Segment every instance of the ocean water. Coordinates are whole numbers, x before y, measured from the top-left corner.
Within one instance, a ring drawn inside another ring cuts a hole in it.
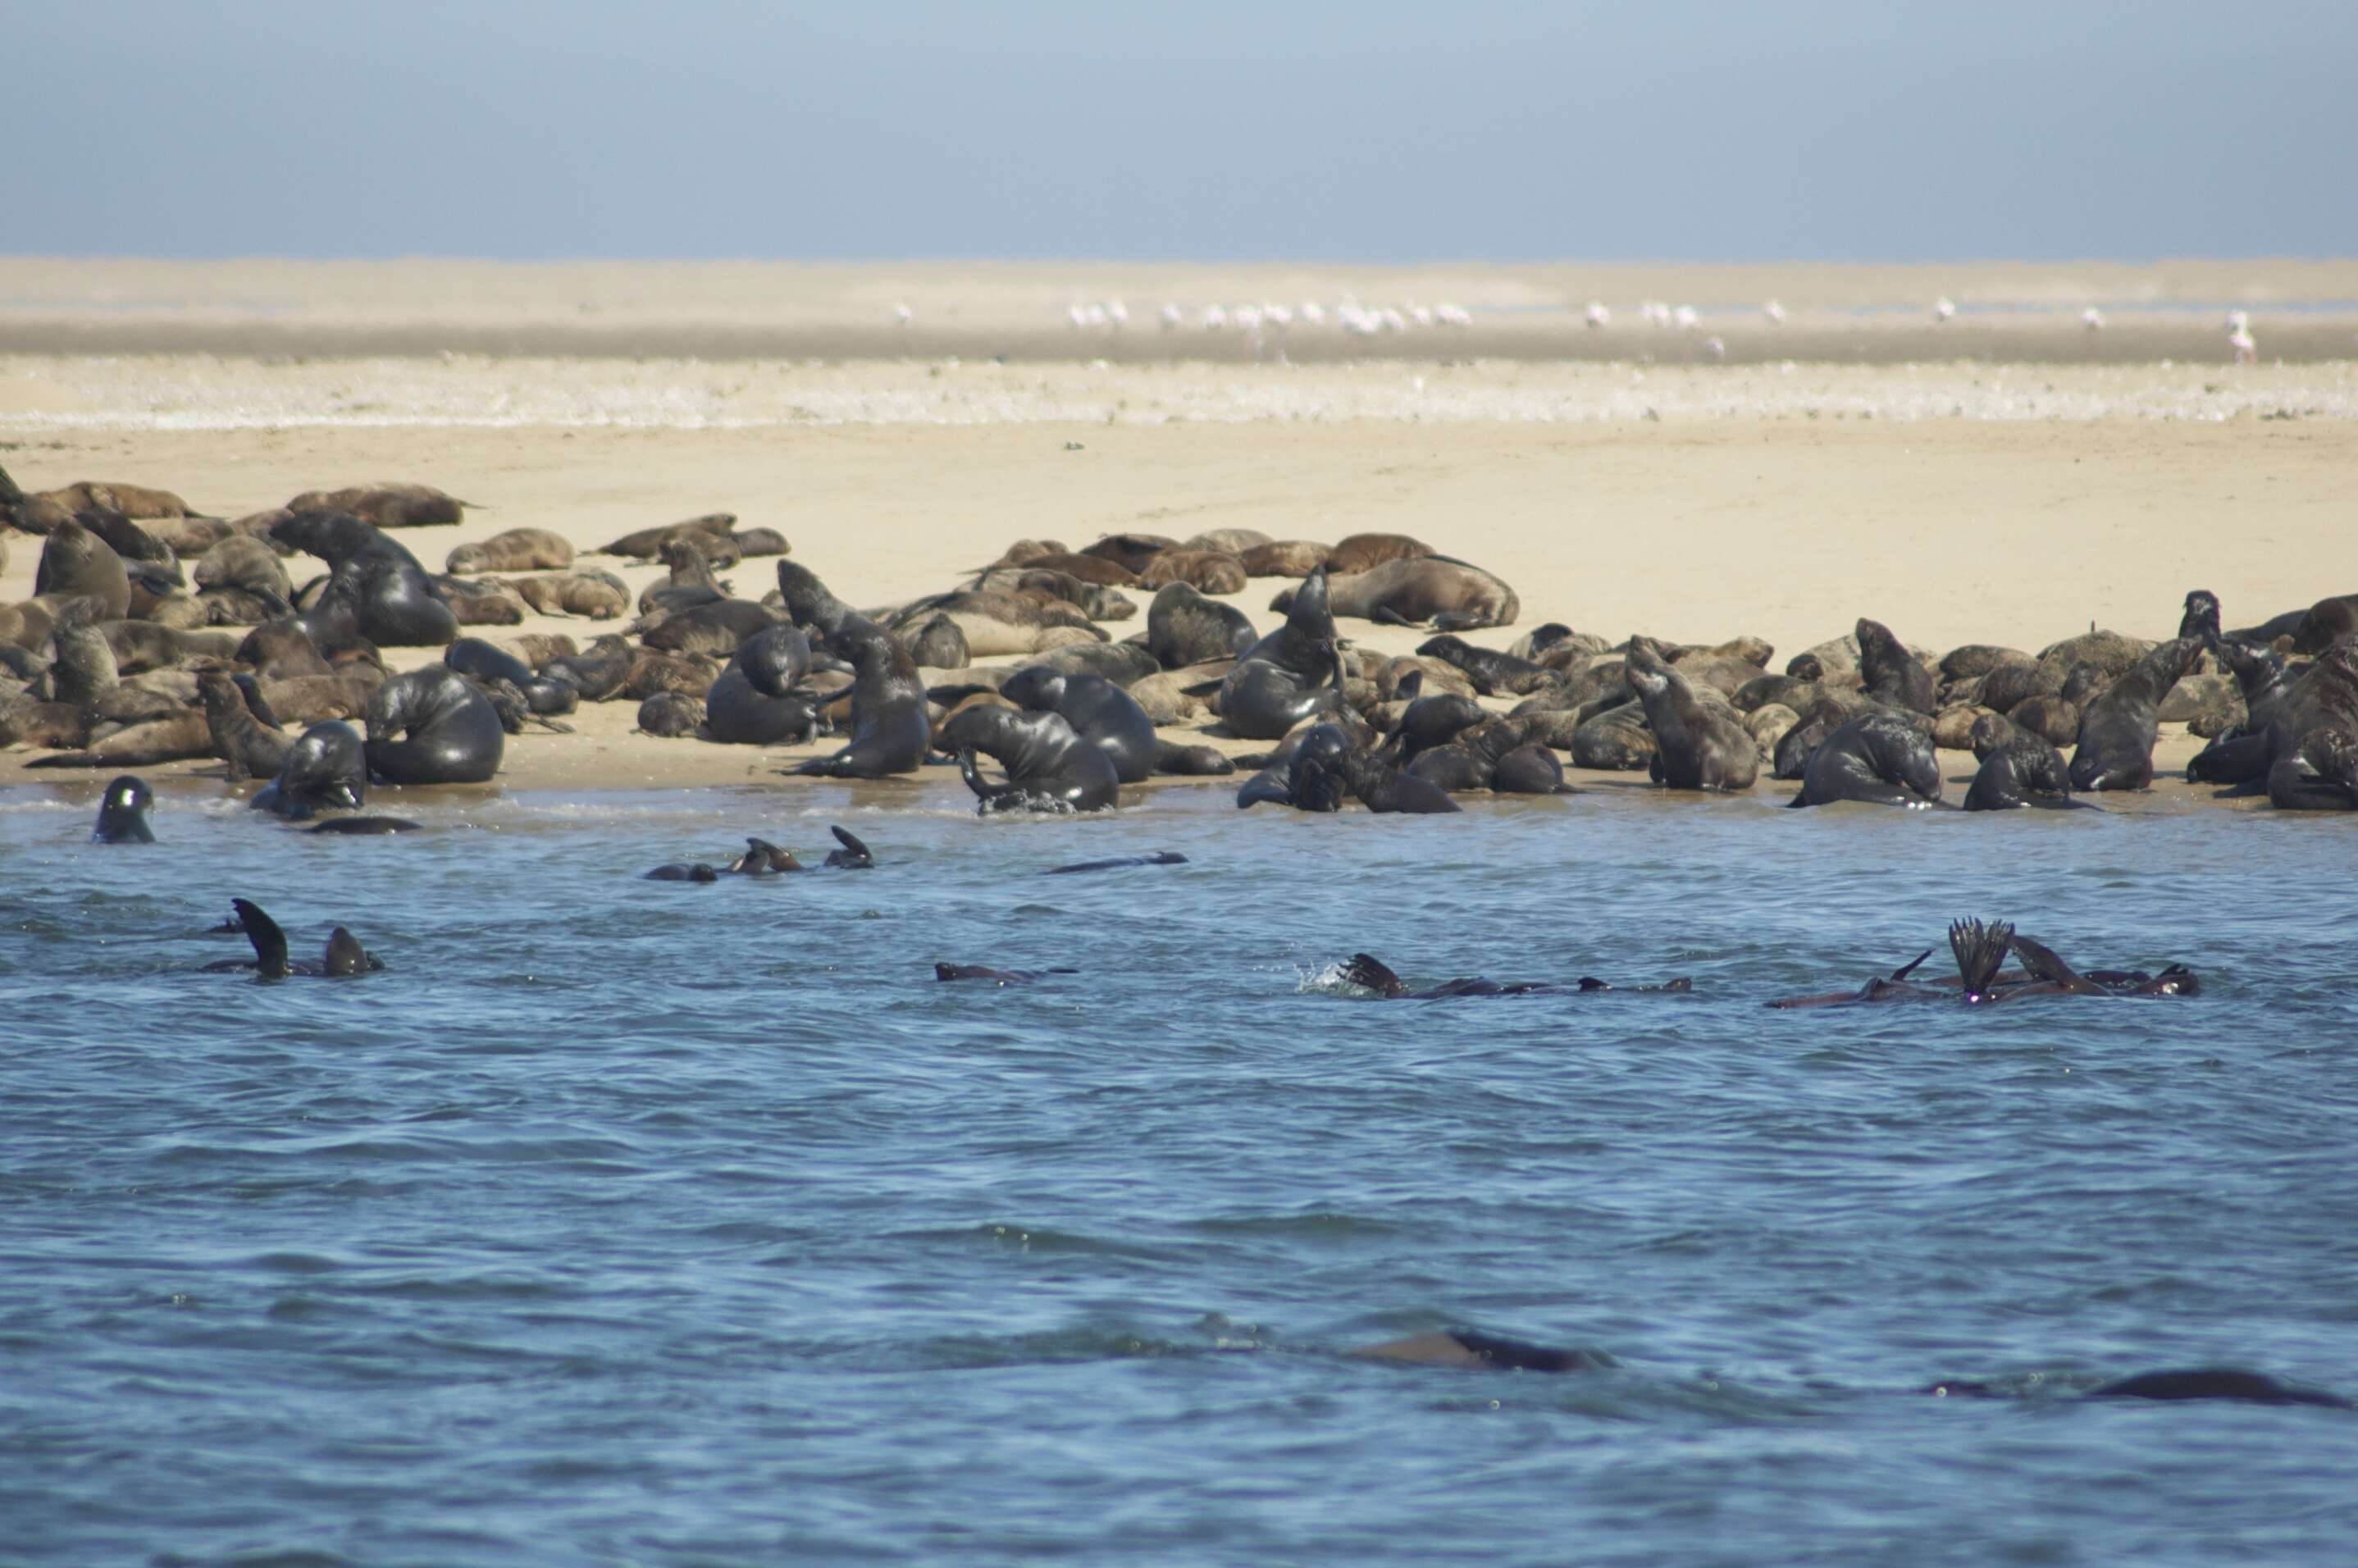
[[[2358,1415],[2333,1410],[2082,1400],[2080,1390],[2140,1369],[2226,1362],[2358,1395],[2358,994],[2350,946],[2351,824],[2258,814],[1926,816],[1607,791],[1422,819],[1236,811],[1227,790],[1162,789],[1100,820],[983,822],[938,774],[923,785],[386,798],[427,831],[371,841],[304,837],[200,786],[164,794],[154,847],[91,846],[92,788],[0,791],[0,1559],[33,1562],[763,1562],[2179,1563],[2345,1561],[2358,1519]],[[2193,965],[2200,999],[1770,1011],[1768,998],[1852,987],[1932,946],[1956,914],[2009,917],[2084,967]],[[1565,1377],[1379,1365],[1349,1349],[1447,1325],[1603,1350],[1615,1368]],[[237,894],[264,904],[303,954],[346,923],[388,967],[345,982],[196,972],[245,945],[208,931]],[[1333,984],[1333,961],[1364,948],[1408,978],[1693,979],[1694,992],[1387,1002]],[[879,869],[698,886],[641,880],[659,861],[720,858],[755,833],[819,859],[838,821],[872,844]],[[936,960],[1079,971],[1008,988],[935,982]],[[1045,878],[1049,865],[1157,849],[1187,864]],[[1949,1399],[1917,1391],[1944,1377],[1999,1382],[2017,1398]]]

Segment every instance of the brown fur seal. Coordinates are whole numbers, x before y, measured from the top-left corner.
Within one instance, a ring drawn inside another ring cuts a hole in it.
[[[602,571],[578,571],[561,576],[486,579],[514,594],[538,613],[578,615],[597,621],[619,618],[630,606],[629,591],[620,579]]]
[[[1135,588],[1141,586],[1140,576],[1117,562],[1102,557],[1059,551],[1043,553],[1019,562],[1002,561],[984,569],[985,574],[995,570],[1034,568],[1062,572],[1085,583],[1114,588]]]
[[[1356,575],[1383,565],[1434,555],[1433,547],[1405,535],[1383,534],[1357,534],[1345,537],[1333,547],[1325,564],[1332,576]]]
[[[278,776],[293,739],[263,725],[251,709],[243,692],[228,675],[209,671],[199,677],[199,686],[213,753],[228,764],[231,779],[269,780]]]
[[[1329,563],[1333,547],[1312,540],[1282,541],[1256,546],[1237,553],[1249,578],[1278,577],[1300,579]]]
[[[458,524],[462,520],[463,509],[470,504],[431,486],[412,482],[387,481],[331,491],[311,491],[297,496],[287,503],[287,511],[298,514],[312,511],[350,513],[380,528],[391,528]]]
[[[35,594],[56,599],[86,596],[96,598],[105,610],[103,619],[121,619],[128,613],[132,594],[122,559],[105,541],[79,523],[70,518],[50,533],[44,544],[35,579]]]
[[[1421,625],[1430,622],[1436,630],[1450,632],[1510,624],[1520,614],[1520,600],[1510,587],[1492,574],[1455,558],[1429,555],[1387,563],[1350,576],[1329,573],[1329,596],[1334,613],[1395,625]],[[1291,601],[1293,589],[1279,592],[1271,608],[1282,611]]]
[[[1242,561],[1228,552],[1176,549],[1161,551],[1147,562],[1140,574],[1144,586],[1157,589],[1174,582],[1184,582],[1207,594],[1240,593],[1248,585],[1248,577]]]
[[[1648,648],[1634,644],[1625,663],[1625,679],[1642,703],[1658,751],[1649,771],[1657,781],[1677,788],[1713,791],[1750,790],[1758,774],[1758,750],[1731,708],[1699,699],[1685,680]]]
[[[84,481],[40,493],[38,499],[47,500],[72,514],[94,510],[111,511],[131,519],[175,519],[194,515],[194,510],[178,495],[167,491],[130,483]]]
[[[1217,552],[1240,556],[1247,549],[1268,546],[1272,543],[1269,535],[1259,530],[1238,527],[1230,527],[1202,532],[1176,546],[1183,551]]]
[[[2150,787],[2159,706],[2173,686],[2186,674],[2203,645],[2190,636],[2162,643],[2140,659],[2130,671],[2091,699],[2082,714],[2069,777],[2074,790],[2141,790]]]
[[[1133,573],[1142,573],[1154,555],[1177,547],[1178,541],[1166,535],[1126,533],[1106,535],[1078,553],[1113,561]]]
[[[447,557],[446,572],[457,577],[488,572],[530,571],[570,568],[574,558],[574,547],[562,536],[546,529],[516,528],[502,532],[486,540],[454,547]]]
[[[635,727],[640,732],[668,739],[696,735],[706,719],[706,704],[702,699],[670,691],[663,691],[649,697],[641,704],[636,716]]]
[[[636,531],[588,553],[622,556],[645,560],[658,559],[665,544],[682,534],[690,532],[716,535],[728,535],[737,521],[736,514],[714,513],[676,523]]]
[[[1855,624],[1855,634],[1861,649],[1860,665],[1866,692],[1887,705],[1929,715],[1937,711],[1935,682],[1930,671],[1922,667],[1885,625],[1862,617]]]
[[[277,554],[265,542],[248,535],[230,535],[208,548],[199,558],[192,572],[211,624],[254,624],[292,612],[293,586]]]

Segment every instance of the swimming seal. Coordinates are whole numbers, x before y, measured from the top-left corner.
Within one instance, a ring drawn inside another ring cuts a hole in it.
[[[831,652],[852,662],[856,674],[852,693],[852,741],[831,757],[810,760],[787,771],[790,774],[871,779],[917,771],[933,737],[925,694],[909,654],[886,631],[862,617],[843,618],[827,641]],[[779,568],[783,580],[791,563],[782,561]],[[803,613],[796,611],[796,623],[803,623]]]
[[[1693,992],[1692,979],[1682,977],[1657,985],[1618,989],[1593,977],[1583,977],[1569,984],[1554,982],[1498,982],[1484,977],[1460,977],[1423,989],[1412,990],[1395,971],[1368,954],[1357,953],[1338,967],[1336,979],[1390,1000],[1450,1000],[1482,997],[1591,995],[1616,990],[1666,994],[1687,994]]]
[[[364,802],[367,775],[365,748],[359,733],[341,720],[326,720],[308,727],[289,748],[277,777],[255,795],[248,806],[297,821],[308,819],[317,808],[358,809]]]
[[[699,862],[676,862],[658,866],[644,875],[645,880],[708,883],[717,881],[720,873],[711,865]]]
[[[730,873],[758,877],[805,871],[805,868],[790,850],[782,849],[761,838],[748,837],[746,850],[724,868]]]
[[[1930,737],[1905,720],[1875,713],[1852,718],[1836,728],[1812,752],[1803,773],[1802,789],[1789,804],[1799,808],[1849,801],[1920,808],[1941,803],[1943,779]]]
[[[1035,812],[1086,812],[1109,808],[1117,805],[1120,782],[1108,752],[1080,735],[1061,715],[985,706],[965,709],[944,725],[942,741],[957,753],[962,778],[978,798],[978,812],[984,815],[1017,810]],[[990,756],[1007,771],[1004,784],[985,781],[975,763],[977,752]]]
[[[1455,1328],[1413,1336],[1355,1349],[1347,1353],[1356,1357],[1400,1363],[1481,1369],[1568,1373],[1610,1368],[1617,1364],[1609,1355],[1585,1347],[1561,1349],[1462,1328]]]
[[[292,976],[349,978],[383,970],[383,963],[368,952],[345,926],[334,926],[320,961],[289,960],[285,933],[264,910],[245,899],[232,900],[239,925],[254,946],[254,960],[223,960],[201,966],[206,972],[255,971],[260,979],[276,979]]]
[[[2128,672],[2089,701],[2081,719],[2069,776],[2074,790],[2143,790],[2150,787],[2153,774],[2152,752],[2157,738],[2159,704],[2191,665],[2203,645],[2194,637],[2182,637],[2160,644],[2141,657]]]
[[[92,843],[155,843],[155,837],[146,816],[152,804],[152,792],[145,781],[135,775],[125,774],[114,778],[105,788],[92,835]]]
[[[2346,1410],[2356,1408],[2351,1400],[2327,1391],[2286,1384],[2266,1375],[2231,1367],[2153,1371],[2118,1379],[2088,1390],[2088,1398],[2130,1398],[2160,1400],[2221,1400],[2274,1405],[2305,1405]]]
[[[1137,784],[1152,776],[1157,766],[1160,747],[1154,726],[1142,708],[1125,690],[1097,676],[1060,674],[1042,667],[1018,669],[1001,686],[1001,696],[1026,709],[1057,713],[1085,739],[1106,753],[1120,784]]]
[[[1114,858],[1060,866],[1050,869],[1041,874],[1076,874],[1141,866],[1181,864],[1186,863],[1186,856],[1172,851],[1159,851],[1150,854]]]
[[[391,677],[373,696],[365,719],[368,733],[365,752],[372,774],[397,785],[482,783],[496,774],[503,753],[504,731],[498,713],[485,695],[448,666],[432,666]]]
[[[1744,791],[1752,788],[1758,774],[1758,749],[1732,709],[1705,705],[1674,669],[1634,639],[1624,666],[1625,679],[1643,705],[1657,750],[1650,766],[1651,777],[1674,788],[1711,791]]]
[[[990,981],[1003,987],[1010,984],[1034,982],[1049,975],[1079,973],[1073,968],[1054,968],[1043,970],[1001,969],[984,966],[938,963],[935,965],[936,981],[948,982],[978,979]]]
[[[871,870],[876,863],[872,853],[864,842],[839,827],[831,827],[830,831],[841,847],[829,852],[824,863],[827,867],[844,870]]]
[[[1224,723],[1234,733],[1247,739],[1276,740],[1314,715],[1334,713],[1342,704],[1341,654],[1328,602],[1328,579],[1324,568],[1313,573],[1291,600],[1285,623],[1253,643],[1222,682],[1218,704]]]

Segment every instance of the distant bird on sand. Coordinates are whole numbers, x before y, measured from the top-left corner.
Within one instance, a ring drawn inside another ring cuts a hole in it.
[[[1945,324],[1952,319],[1956,312],[1956,305],[1944,295],[1935,299],[1932,308],[1932,313],[1937,322]]]
[[[2091,332],[2101,330],[2104,323],[2102,314],[2098,308],[2093,306],[2084,309],[2081,317],[2084,328]]]
[[[2256,364],[2256,347],[2255,341],[2244,321],[2238,321],[2228,339],[2234,362],[2240,364]],[[2238,311],[2237,316],[2242,317],[2244,313]]]
[[[1586,326],[1591,329],[1602,329],[1610,324],[1611,310],[1601,301],[1593,300],[1588,303],[1585,312]]]
[[[1782,325],[1785,321],[1787,313],[1781,303],[1775,298],[1771,298],[1763,306],[1763,314],[1772,324]]]

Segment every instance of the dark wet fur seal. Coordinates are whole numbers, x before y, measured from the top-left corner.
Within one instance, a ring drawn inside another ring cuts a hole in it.
[[[146,782],[135,775],[124,774],[114,778],[105,788],[92,834],[92,842],[104,844],[157,842],[146,815],[152,805],[152,791]]]
[[[305,830],[310,834],[351,837],[390,836],[401,833],[422,830],[422,825],[413,820],[385,816],[360,816],[330,819],[317,824]]]
[[[271,916],[246,899],[233,899],[239,928],[248,936],[256,956],[253,961],[225,960],[201,966],[206,972],[254,971],[259,979],[273,979],[295,976],[323,978],[349,978],[383,970],[384,965],[366,950],[349,930],[341,925],[334,927],[319,962],[288,958],[286,935]]]
[[[1026,709],[1058,713],[1085,739],[1106,752],[1120,784],[1137,784],[1152,776],[1156,768],[1160,745],[1153,724],[1135,699],[1109,681],[1092,675],[1066,675],[1036,666],[1016,670],[1001,685],[1001,696]]]
[[[1158,740],[1154,770],[1157,773],[1180,776],[1226,776],[1237,771],[1234,762],[1213,747],[1202,744],[1190,744]]]
[[[676,862],[661,865],[645,873],[643,880],[709,883],[717,881],[720,874],[717,868],[702,862]]]
[[[2127,673],[2089,701],[2081,719],[2070,775],[2073,790],[2141,790],[2150,787],[2160,702],[2192,665],[2203,645],[2194,638],[2183,637],[2160,644],[2141,657]]]
[[[503,679],[514,685],[525,699],[532,713],[545,717],[574,712],[580,699],[579,689],[568,682],[535,673],[521,657],[480,638],[459,638],[445,650],[444,664],[461,674],[485,683]]]
[[[1625,662],[1625,680],[1641,702],[1658,749],[1649,770],[1656,780],[1676,788],[1713,791],[1744,791],[1752,788],[1758,774],[1758,749],[1731,709],[1723,710],[1698,698],[1681,676],[1649,649],[1633,643]]]
[[[2068,767],[2059,751],[2041,738],[2019,730],[1989,751],[1983,760],[1962,806],[1968,812],[2032,807],[2046,809],[2102,809],[2071,797]]]
[[[748,837],[746,849],[724,869],[730,873],[758,877],[803,871],[806,870],[790,850],[782,849],[761,838]]]
[[[1916,808],[1941,802],[1942,783],[1940,766],[1929,736],[1898,718],[1871,714],[1850,719],[1832,731],[1812,752],[1804,771],[1802,790],[1789,802],[1793,806],[1815,806],[1845,800]]]
[[[975,707],[956,715],[942,728],[942,743],[957,754],[961,776],[978,799],[978,812],[986,815],[1009,811],[1081,812],[1107,809],[1117,805],[1120,782],[1110,757],[1055,712],[1014,710],[997,707]],[[977,752],[990,757],[1007,772],[1004,784],[985,780],[976,763]]]
[[[1573,982],[1498,982],[1484,977],[1460,977],[1423,989],[1413,990],[1389,967],[1367,953],[1357,953],[1344,962],[1338,969],[1337,979],[1388,999],[1428,1000],[1481,997],[1590,995],[1611,991],[1682,995],[1693,992],[1692,979],[1682,977],[1654,986],[1617,988],[1592,977],[1582,977]]]
[[[1049,975],[1073,974],[1080,971],[1070,968],[1053,968],[1043,970],[1003,969],[983,966],[944,963],[935,964],[936,979],[940,982],[972,980],[986,980],[1001,986],[1034,982]]]
[[[640,732],[658,738],[682,738],[696,735],[703,729],[707,716],[705,699],[673,691],[660,691],[648,696],[640,705],[633,726]]]
[[[341,720],[327,720],[308,727],[288,750],[277,777],[253,798],[249,807],[269,811],[296,821],[306,820],[318,809],[358,809],[364,802],[368,771],[364,743],[359,732]]]
[[[1909,977],[1931,955],[1929,950],[1886,977],[1877,977],[1859,990],[1773,1000],[1765,1005],[1776,1010],[1908,1001],[1959,1001],[1976,1007],[2038,997],[2081,996],[2099,999],[2195,997],[2202,993],[2199,975],[2176,962],[2157,972],[2102,970],[2080,974],[2053,951],[2005,922],[1962,919],[1951,923],[1948,936],[1958,971],[1956,980],[1924,982]],[[2003,968],[2009,955],[2021,959],[2022,968],[2009,971]]]
[[[272,527],[271,538],[321,557],[330,564],[331,584],[341,586],[359,634],[378,646],[445,646],[457,636],[458,621],[440,590],[410,551],[378,528],[346,511],[297,512]]]
[[[2152,1371],[2115,1379],[2088,1390],[2088,1398],[2130,1398],[2160,1400],[2221,1400],[2274,1405],[2304,1405],[2345,1410],[2358,1408],[2351,1400],[2327,1391],[2285,1384],[2263,1374],[2230,1367]]]
[[[430,666],[387,679],[372,698],[366,714],[368,766],[374,776],[397,784],[472,784],[489,781],[497,772],[503,754],[505,731],[496,709],[485,695],[448,666]]]
[[[1255,642],[1224,679],[1219,693],[1220,713],[1228,730],[1247,739],[1277,740],[1314,715],[1332,713],[1341,706],[1341,655],[1327,600],[1327,577],[1324,568],[1311,575],[1293,598],[1284,624]]]
[[[1175,582],[1160,589],[1148,607],[1146,646],[1163,669],[1180,669],[1196,664],[1242,656],[1259,640],[1249,620],[1238,609],[1207,598],[1188,583]]]
[[[1051,868],[1041,874],[1077,874],[1135,867],[1182,864],[1186,863],[1186,856],[1168,850],[1141,855],[1122,857],[1076,863]]]
[[[1855,634],[1861,647],[1859,668],[1865,691],[1871,697],[1892,707],[1929,715],[1937,712],[1936,681],[1884,624],[1862,617],[1855,623]]]
[[[1558,1348],[1463,1328],[1455,1328],[1404,1337],[1352,1350],[1352,1357],[1398,1363],[1493,1370],[1572,1373],[1610,1368],[1617,1363],[1603,1352],[1584,1348]]]
[[[1301,809],[1325,811],[1338,809],[1343,790],[1357,797],[1371,813],[1432,815],[1460,813],[1461,809],[1444,787],[1429,778],[1397,768],[1378,754],[1355,748],[1338,728],[1331,725],[1315,726],[1294,758],[1291,775],[1292,803]]]
[[[1496,650],[1476,647],[1456,635],[1444,635],[1428,640],[1416,650],[1420,656],[1437,658],[1465,672],[1481,696],[1507,694],[1524,697],[1539,690],[1556,688],[1563,684],[1562,673]]]
[[[831,757],[812,760],[788,770],[789,773],[835,777],[878,778],[917,771],[933,738],[925,692],[908,653],[885,630],[857,615],[840,621],[827,642],[831,652],[852,662],[856,672],[852,700],[852,741]],[[782,579],[791,562],[780,562]]]
[[[805,741],[818,732],[821,701],[811,692],[794,689],[812,670],[812,653],[806,634],[795,626],[777,625],[766,629],[740,647],[705,695],[704,732],[708,739],[723,743],[766,745]]]

